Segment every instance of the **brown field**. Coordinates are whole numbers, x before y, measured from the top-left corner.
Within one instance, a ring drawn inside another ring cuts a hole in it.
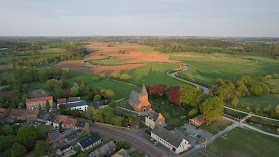
[[[56,66],[56,67],[63,68],[68,68],[72,70],[76,70],[95,74],[104,74],[108,75],[112,73],[121,73],[147,64],[148,63],[160,62],[169,63],[176,63],[179,61],[169,60],[169,55],[165,55],[153,53],[143,52],[135,48],[130,48],[124,49],[112,47],[108,47],[104,44],[96,43],[85,46],[90,50],[97,50],[99,51],[89,54],[91,55],[86,56],[84,60],[74,61],[64,61],[57,65]],[[88,60],[101,59],[105,57],[106,55],[118,57],[116,58],[121,59],[128,60],[120,63],[118,63],[122,65],[112,66],[95,66],[84,63],[84,61]],[[127,50],[125,54],[119,54],[119,50]]]

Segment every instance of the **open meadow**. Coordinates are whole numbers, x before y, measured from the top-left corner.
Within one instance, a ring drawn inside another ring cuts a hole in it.
[[[230,132],[227,135],[224,139],[220,138],[215,141],[208,146],[207,147],[205,152],[210,155],[214,157],[225,157],[223,156],[230,157],[247,157],[268,156],[272,157],[277,155],[275,154],[279,154],[279,142],[278,138],[273,137],[262,134],[251,130],[239,128],[235,128]]]

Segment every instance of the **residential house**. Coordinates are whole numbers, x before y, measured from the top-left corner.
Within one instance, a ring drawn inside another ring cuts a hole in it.
[[[123,149],[121,149],[113,155],[110,157],[130,157],[132,156],[128,155],[128,151],[122,148]]]
[[[77,110],[86,111],[88,107],[88,103],[87,102],[83,100],[78,100],[80,101],[69,102],[68,101],[66,105],[65,103],[65,107],[70,108],[72,110]]]
[[[50,133],[49,132],[46,140],[48,143],[53,143],[61,139],[62,136],[61,135],[59,131],[60,130],[55,130],[54,132]]]
[[[12,122],[18,120],[24,120],[26,119],[22,119],[22,115],[28,110],[22,109],[12,109],[9,114],[7,118],[6,116],[6,120],[9,122]]]
[[[117,148],[113,141],[111,141],[109,142],[97,149],[93,152],[91,152],[92,155],[96,157],[111,156],[112,154],[116,149]]]
[[[61,133],[61,137],[63,138],[68,136],[71,135],[71,134],[73,130],[72,128],[69,128],[67,129]]]
[[[156,125],[166,126],[165,119],[162,115],[161,113],[158,113],[152,110],[152,109],[150,110],[149,110],[145,118],[145,122],[146,126],[147,126],[153,129],[155,126]]]
[[[38,115],[39,117],[40,111],[38,110],[27,110],[21,117],[22,120],[33,121],[37,121],[38,119]]]
[[[89,130],[89,123],[85,121],[81,120],[77,120],[74,128],[76,129],[85,130],[83,131],[88,132]]]
[[[101,143],[101,138],[99,134],[97,133],[93,133],[93,134],[77,143],[77,145],[79,145],[82,151],[85,152],[92,148]]]
[[[151,137],[155,139],[155,140],[159,142],[166,147],[175,154],[178,154],[187,150],[188,148],[189,142],[185,139],[177,135],[172,133],[159,125],[156,125],[151,131]]]
[[[42,112],[38,117],[38,121],[43,122],[47,123],[45,122],[47,122],[47,119],[50,115],[50,113],[48,113]]]
[[[57,99],[57,106],[58,108],[61,104],[65,105],[67,102],[66,98],[61,98],[63,99]]]
[[[65,144],[67,145],[64,145],[58,148],[58,151],[57,149],[56,153],[58,156],[69,157],[75,154],[77,152],[73,149],[75,148],[70,144]]]
[[[63,123],[62,127],[65,128],[75,128],[75,123],[76,125],[77,120],[70,117],[67,117]]]
[[[148,100],[148,94],[146,89],[144,85],[143,84],[141,91],[140,89],[140,93],[137,92],[133,90],[132,91],[129,98],[129,104],[133,107],[136,112],[145,112],[150,110],[151,109],[151,105],[149,101]]]
[[[42,110],[47,108],[46,107],[45,105],[47,100],[48,100],[48,101],[51,109],[52,107],[53,109],[53,98],[52,96],[50,97],[46,97],[36,98],[26,99],[26,109],[31,110],[39,110],[39,107],[40,105]]]
[[[0,108],[0,123],[6,123],[6,122],[5,118],[8,117],[8,116],[11,111],[10,109]]]
[[[66,120],[67,116],[61,115],[59,115],[55,117],[53,121],[53,125],[54,129],[61,129],[64,121]]]
[[[94,107],[94,111],[95,110],[99,108],[104,108],[108,106],[109,106],[109,104],[108,100],[103,100],[105,101],[94,101],[87,104],[92,107],[93,109]]]
[[[205,122],[205,118],[201,115],[197,116],[195,118],[189,119],[189,123],[192,123],[194,125],[199,126]]]
[[[78,138],[74,135],[71,135],[65,138],[65,142],[70,143],[76,140]]]

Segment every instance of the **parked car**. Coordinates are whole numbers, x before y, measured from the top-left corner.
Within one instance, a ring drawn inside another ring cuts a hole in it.
[[[160,142],[158,141],[156,141],[155,140],[154,145],[156,145]]]
[[[195,132],[194,137],[196,137],[200,134],[196,133]]]
[[[197,135],[197,138],[201,138],[201,135]]]
[[[150,141],[152,142],[154,139],[155,138],[151,138]]]

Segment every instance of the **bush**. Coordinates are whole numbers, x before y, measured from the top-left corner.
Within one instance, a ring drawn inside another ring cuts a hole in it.
[[[198,109],[192,108],[194,109],[190,110],[189,114],[188,112],[188,117],[191,118],[198,114]]]

